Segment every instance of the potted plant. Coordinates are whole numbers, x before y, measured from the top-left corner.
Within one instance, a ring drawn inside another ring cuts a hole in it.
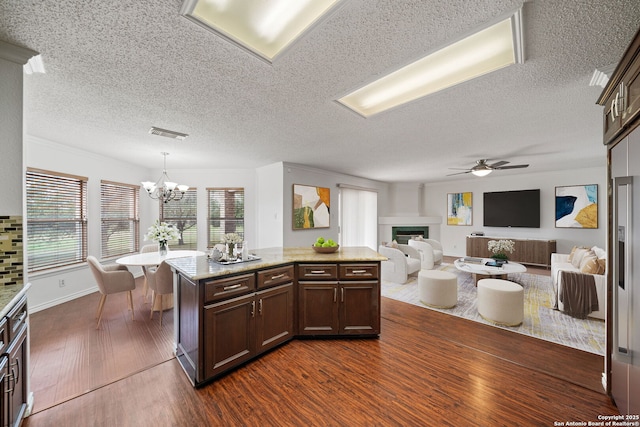
[[[515,242],[511,240],[502,239],[500,240],[490,240],[488,243],[488,250],[494,255],[490,256],[497,261],[501,261],[504,263],[508,262],[508,257],[507,253],[512,254],[515,249]]]

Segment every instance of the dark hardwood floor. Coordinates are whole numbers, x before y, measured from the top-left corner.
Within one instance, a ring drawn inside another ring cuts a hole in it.
[[[115,377],[113,382],[38,412],[25,420],[25,426],[144,426],[257,425],[388,426],[404,425],[553,426],[555,421],[597,421],[598,415],[619,414],[603,391],[599,379],[603,368],[603,357],[388,299],[382,297],[382,332],[379,339],[294,340],[199,389],[193,389],[175,358]],[[119,356],[117,347],[129,338],[114,340],[113,364],[97,369],[101,371],[118,370],[134,356],[129,351]],[[69,381],[75,381],[75,359],[69,358],[63,365]],[[36,403],[50,392],[44,389],[35,393]],[[38,373],[32,371],[32,384],[38,380]],[[165,327],[173,325],[165,318]],[[136,309],[142,304],[137,297]]]

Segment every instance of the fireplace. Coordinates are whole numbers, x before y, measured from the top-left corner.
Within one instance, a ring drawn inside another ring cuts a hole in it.
[[[416,237],[421,236],[425,239],[429,237],[429,226],[392,226],[392,240],[394,240],[400,244],[407,244],[410,239]]]

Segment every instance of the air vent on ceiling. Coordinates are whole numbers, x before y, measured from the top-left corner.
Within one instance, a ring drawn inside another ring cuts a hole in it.
[[[162,136],[174,139],[183,140],[187,137],[188,137],[188,134],[178,132],[159,128],[155,127],[152,127],[149,131],[149,133],[155,135]]]

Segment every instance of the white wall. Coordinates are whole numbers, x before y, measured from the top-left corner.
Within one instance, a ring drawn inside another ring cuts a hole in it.
[[[339,215],[338,211],[339,193],[337,184],[342,184],[378,190],[378,216],[386,215],[388,207],[388,184],[377,181],[312,168],[301,165],[289,163],[284,163],[283,192],[284,196],[283,225],[283,247],[303,247],[312,245],[318,236],[322,236],[326,239],[332,239],[338,242],[339,228]],[[331,189],[330,204],[330,227],[326,228],[303,230],[293,230],[292,208],[293,204],[293,184],[298,184],[323,187]]]
[[[284,188],[283,179],[283,162],[272,164],[256,169],[256,186],[257,192],[256,196],[257,204],[257,239],[255,248],[284,247],[283,241],[284,193],[282,190]],[[249,247],[254,247],[250,242]]]
[[[442,216],[443,222],[440,228],[440,240],[443,245],[445,255],[456,256],[466,256],[466,236],[474,231],[482,231],[488,237],[556,239],[557,243],[557,252],[568,253],[574,245],[597,246],[604,248],[606,243],[607,207],[606,166],[601,168],[593,168],[532,174],[521,173],[516,175],[511,174],[507,176],[496,173],[483,178],[475,177],[467,180],[425,184],[423,210],[427,216]],[[527,190],[525,189],[541,189],[541,227],[536,229],[532,228],[483,227],[483,193],[493,191]],[[599,227],[594,229],[555,228],[555,186],[598,184],[598,217]],[[469,226],[450,226],[446,224],[447,210],[447,193],[459,193],[462,192],[473,192],[473,224]]]
[[[2,154],[0,158],[0,181],[3,185],[3,200],[0,204],[0,216],[23,216],[23,198],[22,194],[23,172],[23,66],[15,62],[6,60],[0,57],[0,139],[2,143]]]

